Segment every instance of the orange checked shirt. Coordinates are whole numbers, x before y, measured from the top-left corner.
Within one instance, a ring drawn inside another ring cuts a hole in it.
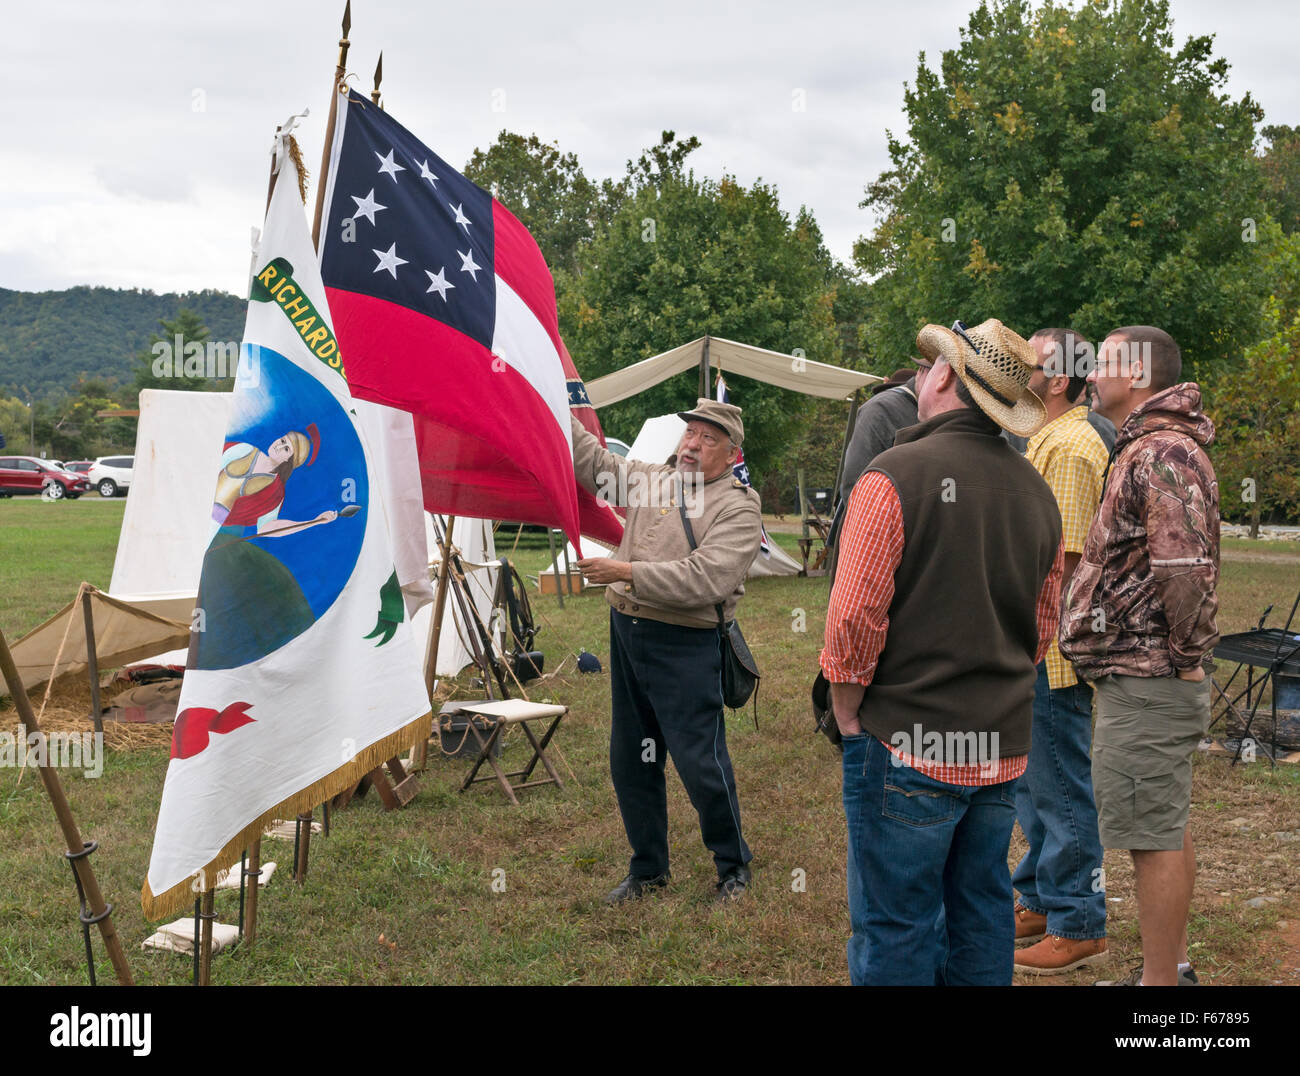
[[[827,614],[825,644],[820,663],[829,682],[870,685],[887,638],[890,607],[894,597],[894,574],[902,560],[904,533],[901,505],[892,482],[881,472],[867,472],[854,488],[841,537],[836,581]],[[957,766],[919,759],[886,744],[901,761],[934,780],[962,786],[982,786],[1002,783],[1020,776],[1027,766],[1027,754],[999,759],[995,767],[977,764]],[[1063,572],[1064,546],[1060,546],[1035,606],[1039,643],[1034,664],[1041,662],[1056,633],[1059,616],[1057,597]]]

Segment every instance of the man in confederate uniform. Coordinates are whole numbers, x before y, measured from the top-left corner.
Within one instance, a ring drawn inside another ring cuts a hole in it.
[[[606,898],[612,905],[636,898],[669,882],[665,764],[669,753],[698,814],[703,841],[713,854],[718,876],[714,897],[726,901],[742,896],[749,881],[751,853],[742,835],[738,799],[724,731],[718,604],[726,621],[734,618],[747,572],[760,546],[761,512],[758,494],[733,477],[732,469],[744,436],[740,407],[700,398],[694,411],[679,414],[687,425],[674,457],[660,465],[628,460],[602,449],[598,439],[573,420],[575,474],[583,487],[628,509],[621,546],[609,557],[578,561],[587,581],[605,585],[610,611],[612,715],[610,765],[619,807],[633,853],[627,877]],[[685,530],[688,521],[696,544],[694,550]]]

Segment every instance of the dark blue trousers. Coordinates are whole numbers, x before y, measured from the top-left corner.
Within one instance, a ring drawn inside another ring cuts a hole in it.
[[[703,841],[712,853],[719,876],[748,863],[753,857],[743,838],[734,776],[725,741],[719,641],[716,629],[692,629],[611,611],[612,722],[610,756],[611,773],[627,837],[633,851],[629,872],[639,877],[652,877],[669,871],[665,763],[669,754],[698,815]]]

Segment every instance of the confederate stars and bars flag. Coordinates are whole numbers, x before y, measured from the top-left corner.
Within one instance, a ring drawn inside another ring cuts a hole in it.
[[[553,281],[535,241],[518,220],[488,193],[466,179],[373,103],[353,92],[339,99],[326,194],[320,266],[354,395],[413,413],[426,510],[478,517],[501,518],[561,527],[577,546],[580,533],[617,545],[623,528],[610,508],[576,485],[572,464],[570,413],[603,440],[599,424],[559,333]]]
[[[346,354],[339,348],[300,201],[297,167],[282,138],[276,145],[280,168],[258,249],[230,421],[218,472],[194,478],[215,488],[186,670],[142,903],[150,920],[174,913],[214,886],[270,821],[313,808],[429,733],[429,702],[404,602],[390,526],[392,507],[384,497],[386,446],[369,446],[344,374]]]

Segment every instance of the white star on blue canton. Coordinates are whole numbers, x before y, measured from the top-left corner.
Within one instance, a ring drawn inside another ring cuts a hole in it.
[[[420,178],[429,180],[435,187],[438,177],[428,168],[427,161],[419,162],[420,172]]]
[[[472,222],[463,214],[463,203],[453,207],[448,202],[449,208],[454,208],[455,216],[455,223],[464,227],[467,235],[468,233],[468,225]]]
[[[395,183],[397,179],[396,172],[406,170],[405,167],[395,163],[394,156],[395,151],[391,149],[387,156],[381,156],[377,151],[373,151],[380,161],[379,172],[389,174]]]
[[[462,260],[461,272],[469,272],[472,278],[476,283],[477,278],[476,271],[483,269],[473,261],[472,248],[467,252],[456,251]]]
[[[440,269],[436,275],[429,270],[425,270],[426,274],[430,280],[430,285],[426,293],[436,291],[445,302],[447,301],[446,291],[450,289],[454,289],[455,285],[448,282],[445,278],[445,266]]]
[[[365,217],[373,226],[375,222],[375,213],[388,207],[376,202],[374,195],[375,193],[373,187],[364,198],[356,196],[350,196],[356,204],[356,211],[353,217]]]
[[[392,277],[396,278],[396,270],[399,265],[408,263],[406,259],[402,259],[396,255],[395,241],[386,252],[372,248],[373,253],[378,257],[379,263],[373,271],[378,272],[382,270],[388,270]]]

